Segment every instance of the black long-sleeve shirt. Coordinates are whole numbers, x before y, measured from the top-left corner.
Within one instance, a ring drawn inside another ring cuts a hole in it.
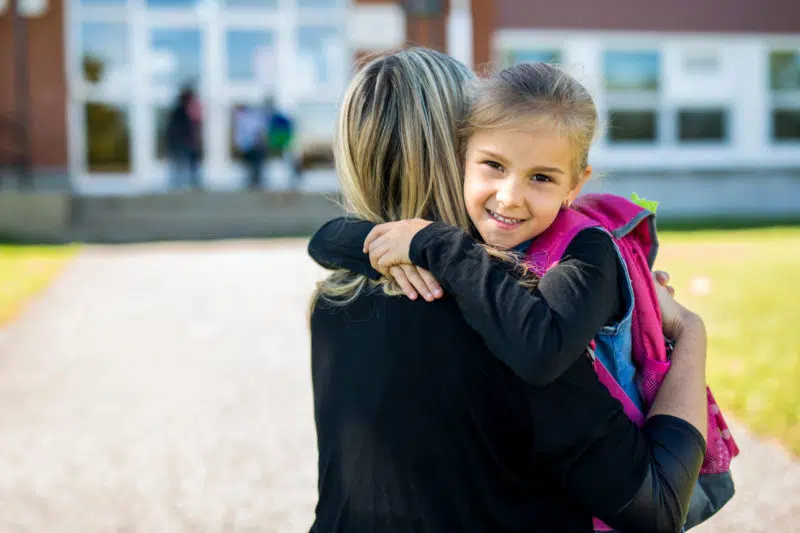
[[[314,531],[591,531],[591,513],[620,529],[632,531],[679,531],[704,452],[702,436],[686,421],[666,416],[652,417],[640,432],[625,416],[621,407],[598,381],[587,358],[580,356],[589,340],[618,310],[616,255],[608,237],[595,230],[582,232],[570,246],[562,263],[545,276],[532,295],[465,234],[446,225],[434,224],[421,231],[412,242],[412,261],[432,271],[449,294],[435,303],[388,297],[373,291],[344,308],[318,303],[312,315],[312,353],[320,465],[320,495]],[[309,244],[310,254],[323,265],[344,267],[375,278],[361,247],[371,224],[338,220],[322,228]]]

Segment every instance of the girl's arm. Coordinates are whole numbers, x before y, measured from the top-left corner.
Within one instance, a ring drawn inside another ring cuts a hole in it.
[[[330,269],[341,268],[364,275],[375,280],[380,278],[381,274],[370,266],[368,255],[363,252],[363,245],[366,237],[375,226],[375,223],[352,218],[340,217],[326,223],[318,229],[309,241],[308,250],[309,255],[320,265]]]
[[[507,364],[515,373],[530,384],[541,385],[551,382],[575,361],[596,334],[612,317],[619,303],[617,255],[609,236],[597,230],[586,230],[580,233],[568,248],[562,261],[543,277],[535,292],[523,287],[505,265],[489,256],[485,249],[463,231],[442,223],[434,223],[417,232],[404,232],[405,250],[412,263],[428,270],[456,300],[467,322],[483,337],[492,353]],[[364,239],[376,225],[372,223],[341,218],[327,223],[310,239],[309,254],[323,266],[344,268],[376,278],[380,275],[369,263],[369,258],[363,251]],[[401,230],[414,221],[381,225]]]
[[[483,247],[462,231],[441,223],[434,223],[419,231],[411,240],[409,256],[412,263],[430,271],[447,291],[453,295],[468,323],[481,334],[490,350],[528,383],[536,385],[547,384],[563,373],[582,353],[600,329],[614,318],[620,304],[618,259],[613,243],[606,233],[596,229],[588,229],[580,232],[567,249],[560,263],[548,271],[533,291],[522,286],[506,265],[489,256]]]

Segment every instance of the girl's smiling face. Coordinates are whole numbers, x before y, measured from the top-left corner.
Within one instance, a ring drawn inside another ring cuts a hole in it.
[[[539,128],[528,130],[501,127],[476,131],[468,140],[465,162],[464,199],[469,216],[486,243],[502,249],[508,249],[540,234],[551,225],[562,206],[576,198],[582,186],[591,174],[591,167],[587,167],[579,177],[574,175],[574,151],[566,138],[550,128]]]

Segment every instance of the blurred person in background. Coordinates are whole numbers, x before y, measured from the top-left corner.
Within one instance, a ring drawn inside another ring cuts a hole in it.
[[[261,185],[262,171],[267,154],[266,149],[267,120],[263,111],[257,107],[251,106],[237,105],[234,116],[234,144],[236,149],[241,155],[247,167],[247,183],[250,189],[258,189]]]
[[[201,104],[194,89],[186,85],[180,92],[174,105],[170,111],[166,130],[167,150],[171,168],[171,185],[173,189],[180,190],[199,187],[199,164],[202,142],[202,109]]]
[[[475,319],[489,307],[501,318],[510,313],[501,298],[477,302],[472,313],[448,295],[431,303],[406,300],[396,282],[382,277],[370,267],[368,256],[354,262],[341,254],[341,242],[314,236],[308,250],[321,265],[338,269],[318,285],[310,316],[313,387],[319,456],[319,497],[312,532],[490,531],[495,532],[540,531],[591,532],[593,514],[623,531],[676,532],[681,530],[705,449],[700,419],[705,416],[705,396],[685,394],[687,390],[705,391],[705,332],[701,318],[680,306],[659,286],[665,333],[676,338],[672,367],[643,428],[638,429],[596,376],[590,359],[579,349],[556,361],[534,345],[528,354],[509,353],[502,340],[506,330],[495,321]],[[462,151],[458,129],[467,109],[464,85],[473,75],[454,59],[429,49],[409,49],[372,60],[353,78],[342,105],[335,144],[336,165],[349,215],[376,223],[418,217],[444,222],[477,236],[468,218],[462,195]],[[459,241],[479,261],[454,273],[479,287],[504,282],[504,294],[533,298],[510,257],[499,253],[493,259],[479,243]],[[431,278],[429,272],[404,264],[389,273]],[[585,348],[591,338],[572,340]],[[414,254],[436,253],[421,246]],[[535,383],[527,383],[518,374],[528,374]],[[564,341],[542,339],[543,346]]]
[[[270,157],[277,158],[281,160],[289,173],[290,186],[295,189],[298,185],[299,173],[296,168],[295,161],[295,157],[292,148],[292,144],[294,137],[294,121],[286,114],[276,108],[273,98],[268,98],[265,103],[265,113],[267,124],[267,150]]]

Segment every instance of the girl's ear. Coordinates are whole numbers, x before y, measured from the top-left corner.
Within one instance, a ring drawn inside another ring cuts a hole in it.
[[[567,199],[570,204],[574,202],[581,190],[584,185],[590,178],[592,174],[592,169],[591,165],[587,165],[585,169],[579,178],[575,186],[568,192]]]

